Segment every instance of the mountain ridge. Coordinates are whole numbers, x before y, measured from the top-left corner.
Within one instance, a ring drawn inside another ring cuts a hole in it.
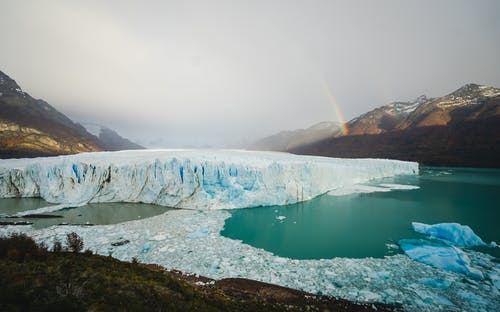
[[[306,144],[316,142],[329,137],[341,135],[342,130],[340,124],[334,122],[324,121],[311,126],[305,129],[300,129],[289,131],[282,131],[274,135],[264,138],[253,143],[250,148],[259,150],[284,151]]]
[[[411,102],[393,102],[369,111],[347,122],[348,134],[328,137],[318,141],[283,150],[291,153],[323,156],[356,158],[360,157],[381,158],[390,158],[415,161],[425,165],[456,166],[500,167],[500,97],[500,88],[469,83],[444,96],[433,98],[422,96]]]
[[[108,150],[117,150],[108,148],[109,144],[92,135],[81,125],[75,122],[43,100],[34,98],[22,90],[15,80],[0,70],[0,158],[49,156]]]
[[[115,131],[105,126],[99,124],[93,123],[78,123],[81,125],[90,133],[99,139],[104,148],[108,151],[115,151],[127,149],[145,149],[140,144],[135,143],[128,139],[121,136]]]

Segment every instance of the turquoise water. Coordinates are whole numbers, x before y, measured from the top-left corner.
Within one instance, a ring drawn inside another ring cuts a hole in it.
[[[456,222],[468,225],[486,242],[495,241],[500,243],[500,170],[423,167],[419,176],[401,176],[373,181],[369,184],[389,183],[417,185],[420,189],[336,196],[324,195],[309,201],[285,206],[261,207],[231,210],[232,216],[226,220],[224,230],[220,233],[227,237],[240,240],[255,247],[262,248],[280,256],[298,259],[317,259],[339,257],[361,258],[366,257],[382,257],[400,252],[391,245],[404,238],[417,238],[422,236],[412,231],[411,221],[427,223]],[[500,258],[500,249],[483,248],[482,250]],[[278,216],[287,217],[279,221]]]
[[[98,225],[113,224],[151,217],[161,214],[173,208],[170,208],[149,204],[133,203],[106,203],[90,204],[80,207],[70,208],[48,213],[46,214],[62,216],[62,218],[36,219],[32,218],[6,218],[5,215],[12,215],[18,212],[31,210],[52,205],[40,198],[13,198],[11,199],[0,199],[0,215],[4,215],[0,220],[6,222],[15,222],[24,221],[33,222],[34,228],[42,228],[63,223],[72,224],[100,224]]]

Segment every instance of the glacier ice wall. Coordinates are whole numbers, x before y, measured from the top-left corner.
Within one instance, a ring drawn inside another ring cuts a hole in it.
[[[378,159],[341,159],[293,155],[284,153],[236,151],[196,150],[143,150],[112,152],[86,153],[75,155],[29,159],[0,160],[0,198],[15,197],[41,197],[49,202],[67,204],[79,204],[89,202],[140,202],[181,208],[212,209],[239,208],[266,205],[282,205],[310,199],[333,189],[366,181],[370,179],[392,176],[399,174],[418,174],[418,163]]]

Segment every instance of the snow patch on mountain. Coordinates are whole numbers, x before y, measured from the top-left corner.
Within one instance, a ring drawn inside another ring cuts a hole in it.
[[[103,127],[101,125],[90,123],[81,123],[81,124],[86,130],[88,132],[97,137],[99,137],[100,133],[103,131]]]

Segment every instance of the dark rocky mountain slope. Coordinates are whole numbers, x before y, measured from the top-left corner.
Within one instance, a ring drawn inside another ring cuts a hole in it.
[[[352,120],[347,123],[348,135],[331,137],[319,141],[286,149],[291,153],[336,157],[352,157],[389,158],[416,161],[425,165],[489,167],[500,167],[500,89],[476,84],[468,84],[445,96],[431,99],[420,97],[415,102],[397,102],[375,109]]]
[[[83,125],[87,131],[97,137],[102,146],[108,151],[112,151],[132,149],[145,149],[140,145],[135,143],[121,136],[115,131],[104,126],[96,124],[91,124],[85,123],[81,125]]]
[[[32,97],[21,89],[19,85],[7,75],[0,71],[0,158],[48,156],[107,150],[113,150],[108,143],[100,140],[91,134],[81,125],[73,121],[46,102]],[[137,145],[128,148],[137,148]]]

